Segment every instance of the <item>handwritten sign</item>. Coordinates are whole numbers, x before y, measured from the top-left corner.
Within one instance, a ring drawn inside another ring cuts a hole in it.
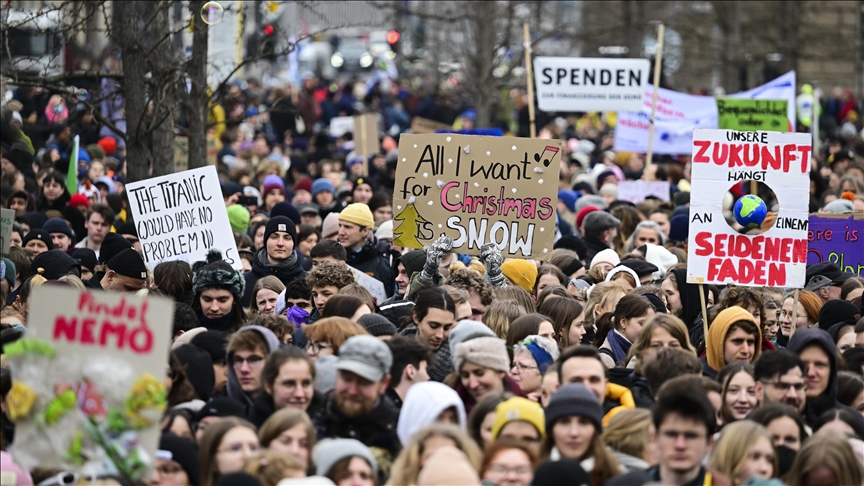
[[[808,202],[809,178],[811,139],[809,134],[698,129],[693,134],[692,176],[687,279],[689,283],[723,284],[732,283],[741,285],[798,288],[805,286],[807,252]],[[723,218],[722,199],[732,185],[745,180],[757,180],[767,185],[777,197],[779,208],[774,226],[760,235],[743,235],[732,229]]]
[[[807,265],[825,262],[836,264],[841,271],[852,273],[860,277],[864,277],[864,236],[864,211],[854,213],[818,213],[809,215]]]
[[[766,131],[789,132],[789,123],[787,118],[788,108],[788,101],[782,100],[742,99],[730,98],[719,98],[716,100],[719,119],[719,128],[747,131]]]
[[[648,82],[650,64],[647,59],[620,59],[553,57],[536,57],[534,61],[534,74],[539,110],[555,112],[640,110],[643,100],[643,91]]]
[[[484,244],[495,243],[505,257],[547,259],[552,252],[555,229],[555,211],[561,147],[560,140],[485,137],[448,134],[429,134],[425,135],[403,135],[400,139],[394,198],[394,245],[420,249],[442,235],[453,238],[455,252],[477,255]]]
[[[336,117],[331,119],[329,130],[329,135],[332,137],[340,137],[348,132],[353,132],[354,128],[354,117],[346,116]]]
[[[646,181],[638,180],[636,181],[621,181],[618,185],[618,199],[628,201],[636,204],[643,201],[650,196],[665,201],[670,201],[670,186],[668,181]]]
[[[0,250],[2,250],[2,255],[6,256],[9,252],[15,214],[15,211],[11,209],[4,209],[0,209]]]
[[[148,179],[127,185],[132,212],[145,260],[152,268],[162,261],[181,260],[192,263],[205,259],[207,251],[211,248],[219,249],[226,261],[239,270],[241,266],[222,195],[216,168],[212,165],[200,168]]]
[[[15,380],[10,392],[11,414],[16,423],[16,437],[13,455],[16,462],[28,470],[36,466],[50,467],[96,475],[120,473],[134,479],[147,477],[155,462],[154,455],[160,434],[159,422],[167,404],[167,391],[163,385],[171,335],[164,323],[173,321],[173,301],[160,297],[143,298],[120,292],[81,291],[65,286],[42,285],[34,288],[26,338],[4,348]]]
[[[175,136],[174,141],[174,156],[173,160],[174,164],[174,172],[180,172],[188,169],[188,164],[189,142],[187,137]]]
[[[411,131],[415,134],[426,134],[435,133],[440,130],[451,130],[453,126],[424,118],[415,116],[412,120]]]

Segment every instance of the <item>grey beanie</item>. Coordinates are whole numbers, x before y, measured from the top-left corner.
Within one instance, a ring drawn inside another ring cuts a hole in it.
[[[337,462],[343,459],[356,456],[364,459],[369,463],[376,477],[378,473],[378,464],[368,447],[361,442],[355,439],[341,439],[329,439],[319,442],[314,448],[312,452],[312,459],[316,466],[316,475],[321,476],[326,476]]]
[[[456,355],[456,346],[470,337],[486,336],[491,337],[497,337],[497,335],[487,326],[481,322],[465,319],[463,319],[452,329],[449,335],[448,340],[451,356]]]
[[[510,368],[509,363],[509,357],[506,348],[506,342],[500,338],[494,337],[479,337],[458,344],[456,347],[456,352],[453,358],[454,370],[458,372],[466,361],[476,365],[497,371],[508,372]]]
[[[577,200],[575,206],[577,215],[582,209],[588,206],[593,206],[598,208],[602,210],[606,208],[606,204],[602,196],[596,195],[585,195]]]
[[[844,199],[837,199],[826,205],[823,209],[824,212],[840,213],[847,212],[854,212],[854,205],[851,201]]]
[[[364,327],[365,330],[371,335],[376,337],[385,335],[390,336],[397,334],[397,328],[390,320],[379,314],[371,313],[361,316],[357,321],[357,323]]]
[[[318,358],[315,362],[315,370],[314,389],[326,395],[335,388],[336,378],[337,373],[336,366],[338,361],[338,357],[334,355],[328,355]]]
[[[569,416],[584,416],[593,422],[598,432],[602,431],[603,412],[600,404],[594,393],[584,386],[579,384],[567,384],[560,387],[551,397],[545,411],[545,422],[546,430],[550,435],[556,421],[561,418]]]

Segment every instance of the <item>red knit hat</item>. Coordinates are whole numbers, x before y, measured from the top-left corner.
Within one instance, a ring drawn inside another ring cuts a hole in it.
[[[303,177],[297,181],[294,187],[295,192],[300,190],[304,190],[311,193],[312,187],[312,180],[308,177]]]
[[[116,150],[117,146],[117,142],[115,138],[111,137],[102,137],[96,144],[101,147],[104,151],[106,155],[112,155]]]
[[[90,206],[89,202],[86,196],[82,194],[78,193],[73,195],[72,195],[68,204],[69,207],[85,206],[85,207],[89,208]]]
[[[600,209],[594,206],[586,206],[578,212],[576,219],[576,223],[577,229],[581,227],[584,219],[589,213],[596,211],[600,211]]]

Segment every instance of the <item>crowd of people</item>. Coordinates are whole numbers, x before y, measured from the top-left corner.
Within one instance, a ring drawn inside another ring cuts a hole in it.
[[[547,261],[503,258],[500,248],[487,244],[478,256],[460,254],[444,236],[422,250],[395,246],[392,198],[399,140],[414,115],[471,129],[474,115],[446,97],[412,95],[403,83],[379,84],[358,98],[356,85],[332,88],[310,76],[296,95],[285,89],[232,84],[222,104],[211,107],[225,207],[244,268],[237,272],[215,248],[200,262],[166,261],[151,268],[145,263],[125,188],[124,139],[102,129],[86,109],[69,110],[65,94],[20,88],[2,110],[2,206],[16,211],[9,252],[0,265],[3,346],[26,336],[33,288],[45,285],[173,298],[175,309],[166,378],[167,402],[150,485],[495,485],[841,485],[864,484],[864,279],[830,263],[810,264],[802,290],[689,284],[686,277],[690,185],[688,158],[661,157],[647,168],[640,154],[613,153],[610,119],[593,114],[557,118],[541,130],[541,136],[565,139],[559,178],[555,247]],[[811,209],[832,212],[864,211],[864,139],[847,128],[858,120],[849,110],[812,160]],[[13,376],[4,365],[0,387],[3,401],[2,454],[4,484],[69,484],[91,480],[52,466],[25,471],[14,463],[15,425],[5,417]],[[329,118],[369,110],[382,114],[381,150],[365,160],[355,154],[352,134],[328,135]],[[634,204],[618,198],[618,182],[630,179],[670,182],[669,201],[652,198]],[[69,193],[67,176],[74,135],[80,136],[77,192]],[[731,205],[750,185],[733,185],[724,209],[732,225]],[[522,126],[525,104],[518,92],[511,128]],[[102,479],[103,484],[132,484],[127,477]],[[761,194],[770,208],[776,204],[768,187]]]

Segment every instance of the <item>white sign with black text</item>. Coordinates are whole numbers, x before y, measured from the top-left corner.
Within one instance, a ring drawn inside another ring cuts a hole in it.
[[[534,61],[534,75],[539,109],[548,112],[615,111],[631,111],[640,109],[643,101],[644,86],[648,85],[650,65],[648,59],[619,59],[552,57],[536,57]]]

